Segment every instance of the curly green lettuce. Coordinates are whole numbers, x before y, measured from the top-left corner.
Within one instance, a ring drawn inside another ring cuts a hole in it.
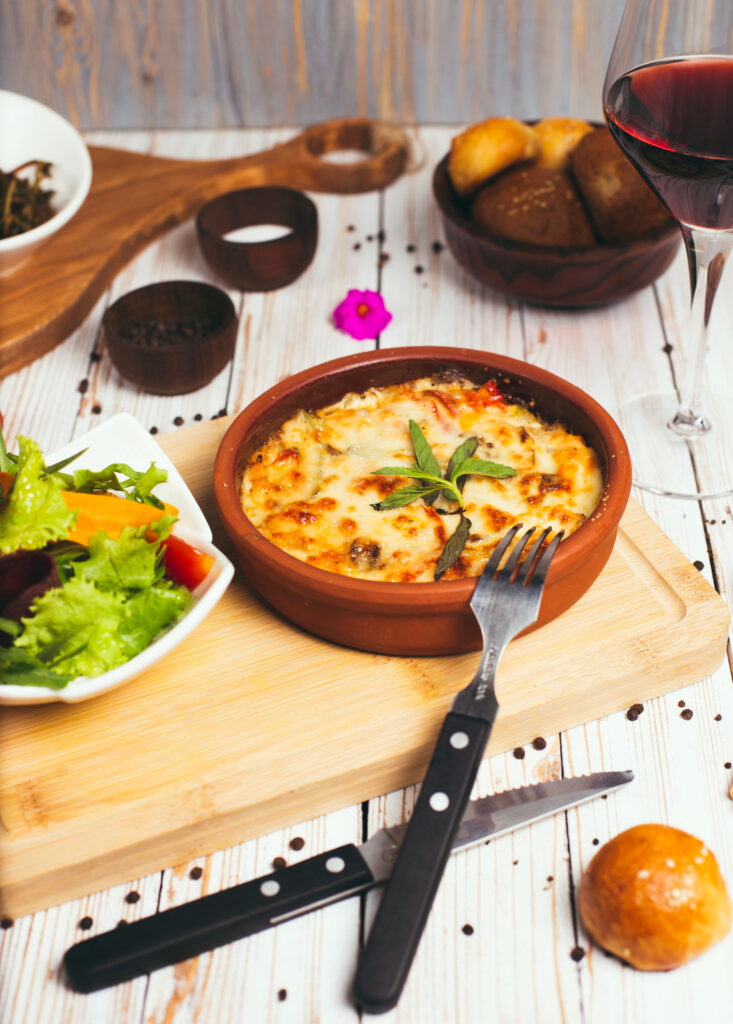
[[[45,466],[41,449],[33,439],[20,436],[18,440],[19,448],[15,481],[9,496],[0,507],[0,554],[8,554],[20,549],[30,550],[43,548],[49,543],[66,537],[75,522],[77,512],[69,510],[61,494],[64,487],[63,480],[54,474],[44,475]]]
[[[91,539],[89,559],[72,563],[74,576],[62,586],[48,591],[33,602],[31,616],[22,620],[23,631],[16,641],[16,647],[24,650],[51,671],[70,678],[81,676],[94,677],[125,663],[148,646],[152,639],[178,619],[191,599],[189,590],[165,578],[161,563],[159,539],[150,542],[146,539],[147,527],[134,528],[126,527],[116,541],[101,532]],[[163,524],[163,534],[169,527]]]

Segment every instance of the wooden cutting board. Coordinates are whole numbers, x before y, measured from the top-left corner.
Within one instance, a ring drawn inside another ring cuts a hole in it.
[[[15,273],[2,279],[2,316],[0,320],[0,376],[14,372],[60,343],[79,325],[120,269],[139,251],[165,231],[195,215],[205,202],[230,190],[268,185],[335,193],[358,193],[386,187],[402,173],[408,161],[409,145],[406,133],[398,126],[361,117],[335,119],[309,127],[289,141],[263,152],[230,159],[208,160],[171,159],[104,147],[89,147],[93,170],[91,190],[79,212]],[[363,151],[364,159],[355,163],[334,163],[321,157],[337,150]]]
[[[83,704],[3,708],[2,713],[2,772],[0,776],[1,913],[14,917],[76,897],[402,787],[421,778],[443,716],[455,691],[473,674],[478,654],[427,658],[398,658],[351,651],[305,634],[262,605],[239,576],[204,625],[163,662],[125,686]],[[498,681],[500,712],[488,750],[494,754],[686,685],[714,671],[724,656],[729,616],[723,601],[639,506],[630,503],[609,564],[586,595],[559,619],[511,644],[500,665]],[[230,420],[222,419],[160,438],[214,526],[216,544],[230,548],[217,524],[211,485],[212,458]]]

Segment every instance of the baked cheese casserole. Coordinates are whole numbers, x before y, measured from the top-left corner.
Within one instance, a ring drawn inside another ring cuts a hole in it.
[[[590,516],[600,500],[603,485],[598,456],[581,438],[557,423],[544,423],[528,408],[505,397],[493,379],[479,386],[457,372],[443,371],[437,375],[348,394],[334,404],[312,411],[300,410],[277,429],[249,458],[241,476],[240,498],[243,511],[262,534],[281,549],[313,566],[352,577],[391,582],[433,582],[439,558],[459,522],[467,518],[471,526],[461,553],[442,577],[447,580],[479,575],[497,542],[514,523],[572,533]],[[432,504],[419,497],[397,508],[375,508],[397,489],[420,482],[398,475],[374,475],[379,468],[417,465],[409,423],[418,423],[443,473],[457,447],[470,438],[477,438],[474,458],[510,466],[517,474],[504,479],[471,474],[462,478],[462,510],[442,492]]]

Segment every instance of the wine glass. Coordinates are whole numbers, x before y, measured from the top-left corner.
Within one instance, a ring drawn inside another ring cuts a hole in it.
[[[625,400],[617,412],[630,447],[636,485],[659,494],[699,499],[733,493],[733,399],[718,395],[702,395],[710,313],[727,256],[733,242],[733,0],[627,0],[604,83],[603,100],[605,119],[617,143],[680,224],[688,258],[692,297],[687,379],[677,392],[644,394]],[[697,456],[705,456],[723,476],[709,494],[697,490],[686,453],[691,454],[693,471]]]

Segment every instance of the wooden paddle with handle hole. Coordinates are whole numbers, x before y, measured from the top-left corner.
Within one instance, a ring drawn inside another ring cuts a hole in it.
[[[281,185],[304,190],[338,193],[358,193],[386,187],[404,171],[410,150],[406,134],[397,126],[359,117],[330,120],[307,128],[291,140],[263,152],[235,158],[206,161],[171,159],[110,148],[89,146],[94,171],[90,193],[76,216],[17,272],[1,281],[3,314],[0,320],[0,376],[15,371],[54,348],[82,322],[106,287],[130,259],[160,234],[193,216],[204,202],[233,189],[265,185]],[[351,163],[328,162],[321,157],[337,150],[364,151],[365,159]]]

